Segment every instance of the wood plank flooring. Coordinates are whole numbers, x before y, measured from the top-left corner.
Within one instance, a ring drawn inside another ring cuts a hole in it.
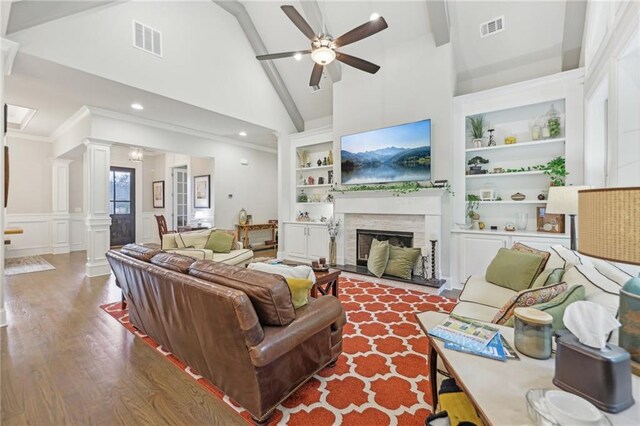
[[[75,252],[68,255],[43,255],[57,270],[7,277],[6,296],[9,326],[0,329],[1,361],[1,424],[6,425],[178,425],[247,425],[229,407],[199,386],[196,382],[165,360],[163,356],[134,336],[99,308],[101,304],[120,300],[120,293],[110,276],[89,279],[84,276],[86,252]]]

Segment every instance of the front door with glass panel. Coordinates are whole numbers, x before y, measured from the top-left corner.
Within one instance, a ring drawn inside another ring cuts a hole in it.
[[[178,229],[178,227],[187,226],[188,220],[188,173],[186,167],[184,168],[174,168],[174,189],[173,193],[174,205],[174,229]]]
[[[109,204],[110,214],[112,220],[110,232],[111,246],[121,246],[126,244],[135,242],[135,169],[115,167],[111,167],[110,172],[109,188],[110,200]]]

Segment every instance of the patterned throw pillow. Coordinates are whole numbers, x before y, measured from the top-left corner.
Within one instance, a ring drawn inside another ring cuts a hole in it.
[[[534,305],[544,303],[549,301],[559,294],[567,290],[568,286],[566,283],[562,282],[557,284],[539,288],[524,290],[513,296],[500,310],[492,319],[492,323],[501,324],[505,324],[513,314],[513,311],[518,307],[531,307]]]
[[[548,260],[549,261],[550,253],[546,251],[538,250],[518,242],[516,242],[511,249],[517,251],[535,254],[542,256],[543,260],[536,274],[536,277],[544,270]]]

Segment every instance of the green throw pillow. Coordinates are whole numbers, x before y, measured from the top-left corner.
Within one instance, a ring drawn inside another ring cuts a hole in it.
[[[231,251],[233,243],[233,236],[223,232],[217,231],[213,231],[209,236],[205,248],[211,250],[215,253],[228,253]]]
[[[308,294],[313,284],[310,279],[292,278],[285,278],[288,285],[290,289],[292,297],[292,303],[295,309],[297,309],[307,304],[308,304]]]
[[[530,288],[535,280],[538,269],[544,259],[541,255],[511,250],[502,247],[487,269],[485,277],[486,281],[496,285],[511,289],[517,292]]]
[[[581,285],[574,285],[564,292],[556,296],[548,302],[534,305],[530,307],[550,314],[553,318],[552,326],[553,332],[564,329],[566,328],[563,321],[564,312],[570,304],[577,301],[581,301],[585,299],[585,288]],[[513,327],[514,325],[514,317],[511,317],[505,325]]]
[[[536,278],[531,288],[538,288],[554,284],[561,282],[564,272],[564,268],[558,268],[554,269],[547,269],[542,271]]]
[[[385,274],[398,277],[409,280],[412,278],[412,272],[415,264],[421,253],[421,248],[403,248],[390,245],[389,248],[389,259],[384,272]]]
[[[381,277],[384,273],[389,259],[389,254],[390,250],[388,241],[379,241],[373,238],[367,262],[367,269],[373,274],[377,277]]]

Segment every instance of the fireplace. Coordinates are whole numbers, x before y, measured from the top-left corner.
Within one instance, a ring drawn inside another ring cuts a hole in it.
[[[413,238],[414,234],[411,232],[391,231],[356,229],[356,261],[357,265],[366,266],[373,238],[379,241],[389,241],[389,244],[398,247],[409,248],[413,247]]]

